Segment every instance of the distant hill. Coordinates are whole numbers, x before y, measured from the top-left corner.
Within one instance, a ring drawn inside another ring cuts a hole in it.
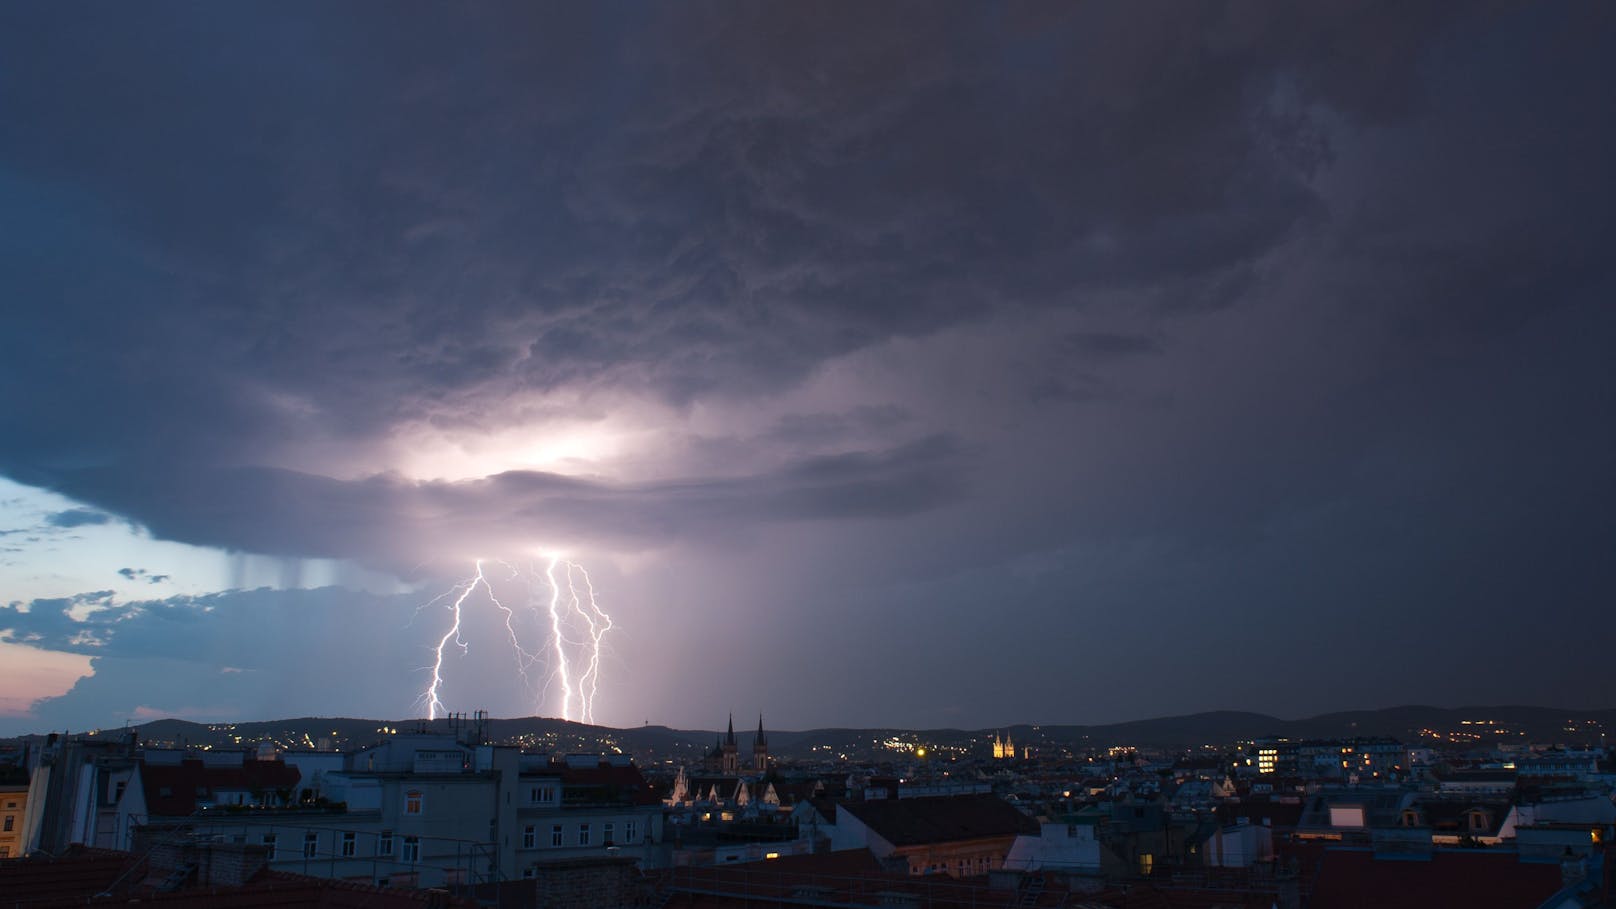
[[[1484,744],[1513,743],[1604,744],[1603,734],[1616,731],[1616,710],[1574,710],[1526,706],[1444,708],[1414,705],[1374,710],[1340,712],[1289,721],[1254,712],[1220,711],[1099,725],[1012,725],[986,730],[871,728],[827,728],[801,731],[767,730],[772,753],[786,759],[838,758],[861,760],[902,757],[919,744],[942,756],[984,753],[994,734],[1008,733],[1020,747],[1085,749],[1115,746],[1166,747],[1218,746],[1261,738],[1393,737],[1410,744]],[[454,721],[303,717],[229,724],[163,719],[128,728],[148,744],[220,748],[268,745],[291,750],[327,747],[350,750],[371,744],[393,731],[451,731]],[[541,717],[487,719],[483,731],[486,741],[517,743],[539,751],[566,752],[622,751],[648,763],[693,761],[710,749],[720,732],[652,726],[612,728]],[[737,732],[743,751],[750,749],[750,729]],[[123,734],[123,730],[106,730],[105,735]]]

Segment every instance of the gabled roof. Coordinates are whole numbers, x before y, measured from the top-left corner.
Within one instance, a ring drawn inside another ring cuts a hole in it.
[[[855,817],[895,847],[1022,834],[1038,834],[1038,824],[1004,800],[992,795],[961,796],[843,802],[839,808]]]

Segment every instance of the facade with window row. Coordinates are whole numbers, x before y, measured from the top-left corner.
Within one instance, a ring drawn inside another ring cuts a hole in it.
[[[176,785],[201,793],[209,788],[201,777],[183,782],[141,767],[118,803],[118,831],[141,831],[145,836],[184,835],[266,847],[271,868],[334,878],[421,887],[506,880],[529,876],[545,861],[614,854],[654,863],[662,837],[662,810],[642,775],[625,757],[528,755],[511,746],[463,745],[446,735],[400,735],[345,757],[342,769],[323,770],[318,788],[301,787],[296,770],[278,761],[264,763],[292,770],[280,790],[307,794],[300,802],[281,801],[258,789],[248,794],[208,792],[185,812],[153,810],[171,800]],[[130,849],[132,833],[103,845]],[[145,776],[164,778],[169,798]]]

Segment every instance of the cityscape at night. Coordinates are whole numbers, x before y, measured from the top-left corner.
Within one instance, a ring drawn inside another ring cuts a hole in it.
[[[1616,169],[1616,4],[1206,1],[1202,2],[340,2],[16,1],[0,9],[0,908],[95,905],[375,907],[1065,907],[1073,909],[1325,909],[1459,906],[1588,909],[1616,904]]]

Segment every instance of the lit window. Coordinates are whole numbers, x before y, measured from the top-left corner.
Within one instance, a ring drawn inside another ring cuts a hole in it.
[[[341,855],[344,857],[351,857],[356,855],[356,835],[353,831],[342,832],[341,843]]]
[[[524,827],[523,838],[523,848],[530,849],[535,848],[536,844],[536,826],[532,825],[528,825]]]
[[[417,790],[412,790],[406,793],[405,810],[405,815],[418,815],[422,813],[423,796],[421,792]]]
[[[403,842],[402,861],[411,864],[418,863],[420,859],[420,853],[419,838],[415,836],[405,836]]]

